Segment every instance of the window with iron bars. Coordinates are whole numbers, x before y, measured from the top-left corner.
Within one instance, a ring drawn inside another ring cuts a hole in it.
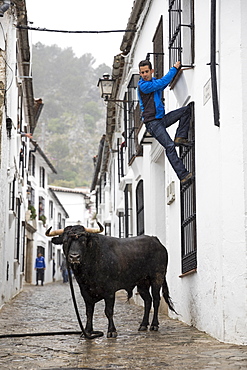
[[[15,229],[15,245],[14,258],[19,261],[20,260],[20,256],[21,238],[21,203],[19,198],[16,198],[16,210]]]
[[[196,193],[195,170],[195,147],[194,143],[195,139],[194,132],[194,109],[192,104],[192,115],[188,139],[194,144],[190,147],[180,147],[180,156],[185,166],[193,175],[192,181],[182,186],[181,187],[181,247],[182,269],[182,275],[197,268],[197,245],[196,222]]]
[[[129,165],[133,161],[136,156],[142,155],[142,147],[138,143],[138,139],[137,134],[142,123],[140,117],[140,111],[139,104],[137,104],[137,86],[139,79],[139,74],[134,74],[131,79],[128,85],[128,90],[127,97],[128,103],[125,107],[125,129],[127,142],[128,154],[128,159]]]
[[[124,221],[125,227],[125,237],[128,237],[133,236],[132,227],[132,213],[133,209],[132,204],[132,186],[133,185],[129,184],[125,186],[124,194],[125,212],[125,217]]]
[[[153,54],[153,59],[154,77],[159,78],[161,78],[164,74],[164,59],[163,38],[163,17],[161,16],[160,20],[157,27],[152,41],[153,43],[153,52],[147,54],[147,59],[150,60],[150,54]]]
[[[137,222],[137,235],[143,235],[144,233],[144,205],[143,186],[143,180],[140,180],[137,186],[136,191],[136,204]]]
[[[117,141],[118,153],[118,182],[120,183],[122,177],[124,177],[124,156],[126,144],[126,141],[122,142],[119,138]]]
[[[194,63],[194,0],[169,0],[169,64],[171,68],[176,61],[181,61],[182,67],[192,67]]]
[[[45,188],[45,171],[44,167],[40,167],[40,187]]]
[[[15,209],[15,190],[16,184],[16,180],[15,176],[13,180],[9,185],[9,210],[10,210],[14,211]]]
[[[124,232],[125,228],[124,223],[124,212],[119,212],[119,216],[118,214],[119,220],[119,238],[124,238]]]
[[[36,159],[34,154],[30,153],[29,156],[29,167],[28,169],[29,173],[31,176],[35,176],[35,159]]]

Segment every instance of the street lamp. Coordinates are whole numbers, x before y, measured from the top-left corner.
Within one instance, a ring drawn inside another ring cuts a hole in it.
[[[108,73],[104,73],[102,78],[99,78],[98,84],[97,85],[100,89],[101,98],[102,98],[106,101],[110,100],[112,94],[113,84],[114,86],[114,81],[110,76]]]

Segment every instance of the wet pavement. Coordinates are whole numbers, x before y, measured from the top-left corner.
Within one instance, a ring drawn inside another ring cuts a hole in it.
[[[233,370],[247,369],[247,347],[221,343],[205,334],[176,320],[171,319],[161,313],[159,317],[160,327],[159,332],[137,332],[143,313],[143,308],[127,302],[125,292],[120,292],[117,296],[115,308],[115,323],[118,333],[118,338],[107,338],[107,320],[104,314],[104,305],[103,301],[96,305],[94,320],[94,329],[103,331],[105,336],[91,340],[80,338],[79,334],[31,337],[0,338],[0,369],[55,369],[114,369],[144,369],[171,369],[178,370],[229,369]],[[3,307],[0,311],[0,334],[42,332],[75,331],[79,329],[70,293],[69,285],[57,282],[43,286],[26,286],[24,291]],[[85,321],[84,303],[79,293],[77,284],[74,283],[80,312],[83,324]]]

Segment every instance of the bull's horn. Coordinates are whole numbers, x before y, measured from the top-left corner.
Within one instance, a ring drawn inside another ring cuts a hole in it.
[[[95,229],[89,228],[84,227],[85,231],[91,233],[99,233],[103,232],[104,228],[97,220],[97,224],[99,225],[99,229]]]
[[[46,231],[45,235],[48,236],[55,236],[63,234],[64,230],[65,229],[60,229],[52,231],[49,231],[53,228],[51,227]]]

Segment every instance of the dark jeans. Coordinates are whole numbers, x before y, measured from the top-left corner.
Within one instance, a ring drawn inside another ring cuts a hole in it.
[[[42,268],[38,269],[36,271],[36,284],[38,284],[38,281],[41,280],[41,284],[43,285],[44,279],[44,269]]]
[[[191,108],[189,104],[188,106],[180,108],[176,110],[172,111],[165,115],[162,119],[158,119],[151,121],[146,124],[147,131],[166,149],[166,154],[169,161],[177,175],[180,180],[186,177],[189,172],[188,172],[183,163],[181,159],[179,158],[173,141],[169,135],[166,129],[179,120],[179,124],[174,138],[178,137],[187,138],[189,129],[191,114]]]

